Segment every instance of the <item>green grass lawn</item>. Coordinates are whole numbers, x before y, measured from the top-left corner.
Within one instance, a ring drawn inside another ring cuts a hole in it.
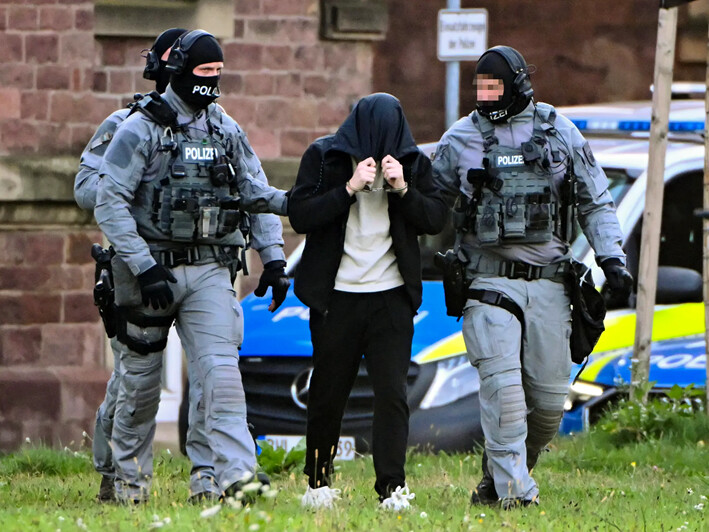
[[[96,504],[95,500],[100,478],[93,470],[86,447],[75,450],[48,450],[29,443],[20,452],[0,458],[0,532],[34,530],[62,531],[167,530],[402,530],[487,530],[562,531],[593,530],[641,531],[709,531],[709,452],[702,441],[654,440],[617,447],[591,434],[569,439],[557,439],[533,472],[541,491],[541,506],[504,512],[495,508],[469,506],[470,492],[480,478],[480,456],[476,454],[441,454],[411,453],[407,461],[408,485],[416,494],[411,511],[393,513],[377,509],[371,456],[365,456],[339,465],[335,487],[342,489],[342,499],[334,510],[314,512],[301,510],[298,502],[307,485],[299,467],[272,476],[273,486],[279,490],[274,500],[263,499],[246,508],[222,507],[215,515],[207,516],[206,507],[187,505],[189,468],[188,459],[160,450],[155,459],[155,472],[150,503],[134,507]]]

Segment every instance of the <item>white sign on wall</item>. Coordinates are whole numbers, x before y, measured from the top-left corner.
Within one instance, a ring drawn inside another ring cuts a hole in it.
[[[486,9],[461,9],[457,10],[439,10],[438,15],[438,43],[437,54],[440,61],[453,61],[474,60],[479,58],[487,48],[487,19],[488,15]]]

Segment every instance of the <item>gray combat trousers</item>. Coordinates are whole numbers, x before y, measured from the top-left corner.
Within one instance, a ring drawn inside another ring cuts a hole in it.
[[[550,442],[557,430],[567,392],[571,364],[569,346],[571,326],[570,303],[563,284],[547,280],[526,281],[503,278],[476,278],[470,288],[493,290],[504,293],[518,304],[524,313],[526,330],[523,342],[523,359],[520,358],[521,339],[521,325],[515,316],[503,309],[473,300],[468,300],[464,314],[463,333],[469,359],[478,370],[480,378],[480,410],[489,470],[500,498],[531,500],[539,496],[539,490],[527,467],[527,453],[531,443],[532,464],[543,447]]]
[[[143,306],[138,283],[121,259],[114,258],[113,266],[117,306],[131,306],[149,316],[175,316],[177,332],[187,353],[189,377],[196,390],[191,393],[190,410],[189,455],[194,467],[190,488],[194,492],[214,490],[214,482],[223,489],[255,470],[256,463],[254,442],[247,428],[245,397],[238,365],[238,348],[243,338],[243,319],[241,308],[231,283],[228,269],[214,262],[172,268],[178,283],[169,283],[176,301],[169,308],[157,310]],[[117,397],[111,444],[116,474],[117,497],[122,500],[147,500],[152,476],[152,445],[161,386],[162,352],[140,355],[119,342],[120,366]],[[169,327],[140,327],[129,324],[128,331],[131,336],[152,342],[167,337]]]
[[[193,465],[190,477],[190,495],[210,492],[218,495],[221,493],[215,478],[211,449],[208,444],[205,426],[204,409],[201,384],[193,383],[190,389],[190,399],[189,426],[186,443],[187,453]],[[110,340],[111,347],[114,354],[114,369],[108,382],[105,397],[97,411],[92,450],[94,466],[97,472],[108,478],[115,479],[115,471],[111,443],[119,383],[121,361],[120,357],[121,345],[115,337]],[[195,367],[187,372],[195,378],[199,373]],[[194,361],[194,357],[187,357]]]

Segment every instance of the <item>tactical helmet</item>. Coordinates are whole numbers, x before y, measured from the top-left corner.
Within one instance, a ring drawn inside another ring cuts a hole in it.
[[[476,68],[476,77],[482,74],[490,75],[495,78],[503,81],[504,91],[503,97],[496,101],[477,101],[476,108],[479,113],[494,122],[502,122],[524,110],[532,99],[533,90],[529,76],[529,68],[523,56],[514,48],[507,46],[495,46],[485,51],[478,61]]]

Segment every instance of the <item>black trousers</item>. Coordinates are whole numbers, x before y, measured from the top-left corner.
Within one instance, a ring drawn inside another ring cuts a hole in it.
[[[313,488],[329,485],[333,459],[336,452],[344,410],[355,380],[363,354],[374,391],[374,414],[372,432],[372,451],[376,478],[375,489],[382,499],[388,497],[391,491],[405,484],[405,463],[409,424],[409,411],[407,401],[407,375],[410,362],[413,331],[413,312],[404,286],[387,291],[371,293],[358,293],[334,292],[326,315],[311,311],[310,322],[314,367],[309,388],[306,437],[307,451],[304,471],[309,478],[309,485]]]

